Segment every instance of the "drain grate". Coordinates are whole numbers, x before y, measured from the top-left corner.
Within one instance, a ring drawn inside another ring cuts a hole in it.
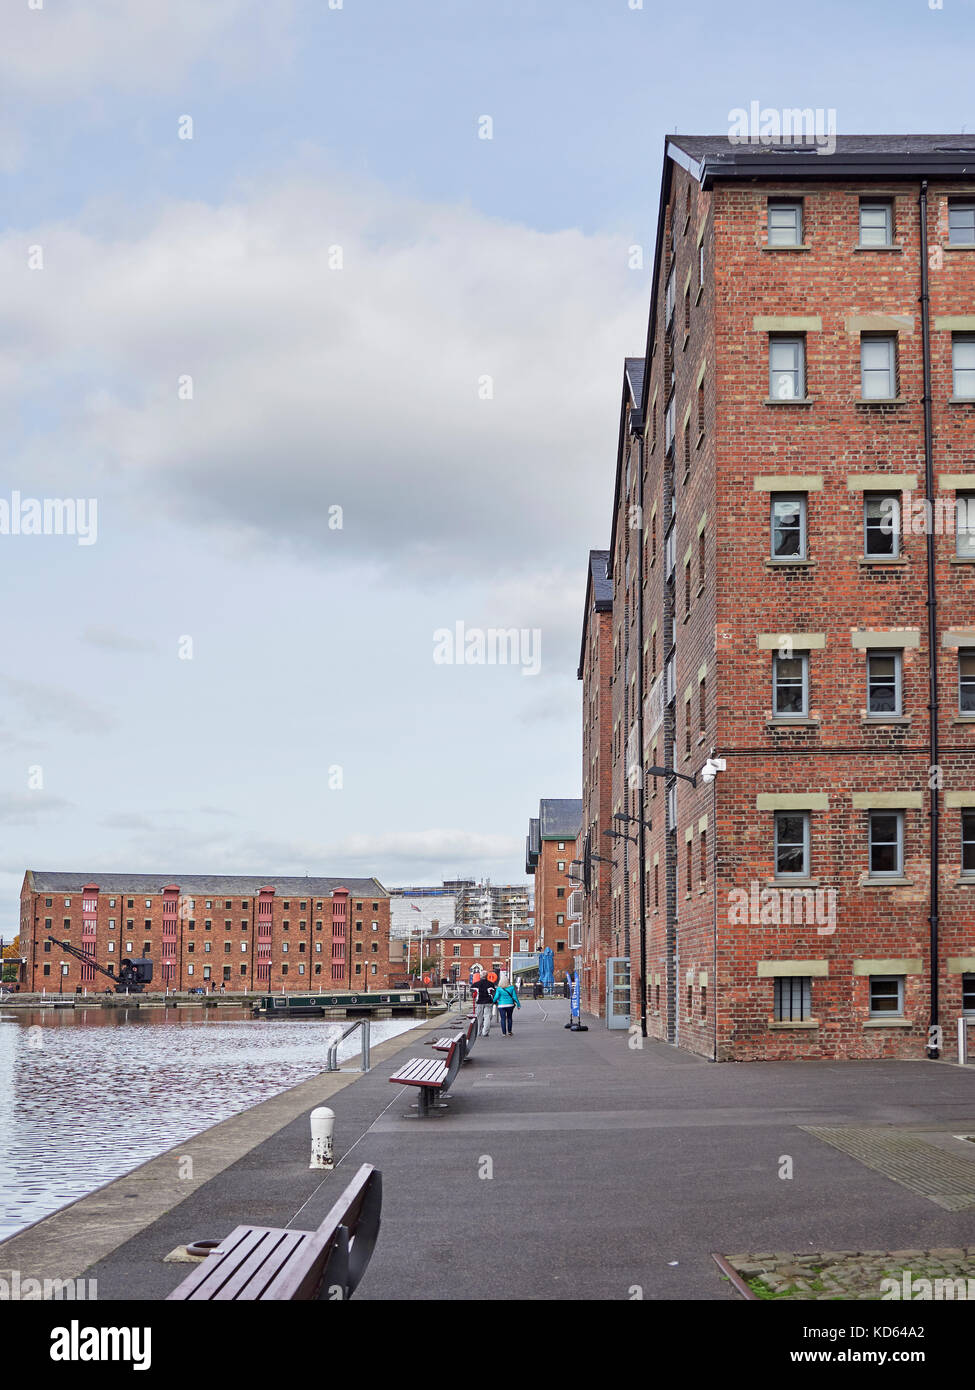
[[[975,1208],[975,1164],[970,1158],[950,1153],[908,1132],[891,1128],[823,1127],[801,1126],[804,1131],[949,1211],[959,1211]]]

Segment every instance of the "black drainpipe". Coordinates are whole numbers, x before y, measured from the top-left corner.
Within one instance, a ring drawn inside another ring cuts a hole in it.
[[[938,727],[939,711],[937,669],[937,615],[934,537],[934,491],[928,256],[928,221],[927,198],[928,180],[921,181],[919,202],[920,218],[921,317],[922,321],[923,391],[925,468],[925,494],[927,499],[929,520],[926,537],[928,642],[929,654],[929,706],[930,744],[929,765],[931,838],[930,857],[930,966],[930,1024],[926,1051],[929,1058],[935,1061],[939,1056],[939,853],[939,758]]]

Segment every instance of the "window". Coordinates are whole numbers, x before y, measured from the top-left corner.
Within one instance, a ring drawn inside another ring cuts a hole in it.
[[[869,814],[869,877],[901,876],[903,872],[903,812],[880,812],[874,811]]]
[[[481,948],[480,944],[475,944],[473,947],[473,955],[475,958],[479,958],[481,954]]]
[[[700,870],[700,880],[702,884],[706,883],[707,877],[707,834],[706,829],[701,831],[700,838],[700,856],[699,860]]]
[[[769,394],[775,400],[804,399],[806,394],[805,375],[805,338],[770,335],[769,360],[770,375]]]
[[[811,1018],[811,977],[776,976],[774,982],[774,1020],[779,1021],[802,1021]]]
[[[771,503],[771,558],[776,559],[805,559],[807,554],[807,500],[805,494],[780,494],[773,495]]]
[[[558,861],[557,867],[559,872],[564,872],[566,866],[565,861]]]
[[[801,201],[774,201],[770,200],[768,204],[768,234],[767,245],[772,246],[794,246],[802,244],[803,224]]]
[[[775,815],[775,877],[809,877],[809,812],[780,812]]]
[[[896,557],[899,553],[900,511],[900,499],[898,494],[867,493],[864,497],[864,552],[866,556],[883,557]]]
[[[562,852],[565,848],[565,842],[558,842],[558,849]]]
[[[560,925],[564,924],[565,919],[564,914],[557,914],[556,919],[556,924]]]
[[[962,815],[962,859],[961,866],[963,874],[975,875],[975,810],[963,810]]]
[[[964,714],[975,714],[975,649],[959,649],[959,713]]]
[[[863,400],[874,400],[893,399],[897,394],[897,341],[895,335],[861,335],[861,396]]]
[[[281,944],[281,949],[283,953],[287,953],[289,950],[289,942],[285,942]]]
[[[557,898],[565,898],[565,887],[557,887]]]
[[[52,907],[54,901],[50,898],[45,898],[45,906],[48,908]]]
[[[869,716],[881,716],[885,715],[900,716],[902,712],[901,671],[901,654],[897,652],[869,652],[867,658],[867,708]]]
[[[699,289],[703,290],[705,281],[705,252],[703,240],[699,249],[698,267],[699,281]]]
[[[240,947],[241,953],[246,953],[247,949],[247,942],[241,942]]]
[[[975,559],[975,492],[956,492],[956,555],[960,558]]]
[[[116,900],[114,897],[109,899],[109,906],[113,908],[116,906]]]
[[[109,920],[108,926],[110,930],[116,928],[116,919],[113,918]]]
[[[966,973],[962,975],[962,1009],[964,1013],[969,1014],[975,1013],[975,973]]]
[[[904,1003],[904,976],[892,975],[890,976],[869,976],[869,1000],[871,1017],[902,1016]]]
[[[452,945],[452,953],[454,957],[459,957],[461,953],[461,948],[459,944]]]
[[[805,717],[808,713],[808,658],[805,653],[787,657],[776,654],[773,658],[773,710],[775,717]]]
[[[949,245],[975,245],[975,202],[950,199],[948,209]]]
[[[861,200],[859,214],[860,247],[888,246],[892,245],[892,204],[888,201],[875,201]]]
[[[975,335],[952,334],[952,365],[953,373],[952,394],[955,399],[975,399]]]

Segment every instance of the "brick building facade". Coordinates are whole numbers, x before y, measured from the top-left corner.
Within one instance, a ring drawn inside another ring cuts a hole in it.
[[[622,953],[613,932],[613,899],[612,866],[613,842],[603,833],[613,827],[610,771],[612,767],[613,586],[607,572],[609,551],[590,551],[578,677],[583,683],[583,777],[582,818],[575,856],[582,865],[584,884],[581,908],[581,945],[575,956],[581,973],[581,1004],[585,1011],[603,1017],[606,1005],[606,961],[609,956]]]
[[[581,877],[576,864],[576,842],[582,822],[582,801],[578,799],[542,799],[539,804],[539,817],[530,819],[526,847],[526,871],[535,878],[535,950],[540,951],[552,947],[556,979],[576,968],[576,956],[582,944],[578,941],[570,942],[568,900],[570,893],[580,885]]]
[[[389,897],[377,879],[190,875],[169,880],[157,875],[47,873],[27,870],[22,888],[20,940],[26,962],[22,988],[39,992],[104,991],[111,983],[92,967],[59,950],[57,942],[64,939],[116,975],[122,958],[147,956],[155,963],[151,991],[222,988],[227,992],[278,990],[298,992],[386,988],[389,981]]]
[[[468,982],[473,969],[488,969],[499,975],[508,971],[511,941],[511,933],[500,928],[455,926],[441,929],[429,942],[429,953],[438,957],[439,980],[449,982]],[[521,941],[531,941],[530,928],[516,928],[514,946],[519,951]]]
[[[975,179],[963,137],[840,137],[831,157],[800,149],[731,145],[726,137],[676,137],[666,143],[646,354],[626,363],[609,570],[613,585],[613,812],[631,816],[635,840],[614,842],[613,928],[630,946],[632,1018],[648,1034],[718,1059],[925,1056],[975,1004],[975,520],[964,505],[975,496]],[[711,753],[727,761],[711,784],[698,775]]]

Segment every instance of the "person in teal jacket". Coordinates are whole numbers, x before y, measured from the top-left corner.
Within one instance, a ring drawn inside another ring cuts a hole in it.
[[[510,1036],[513,1031],[513,1011],[515,1007],[520,1008],[520,1001],[516,988],[506,980],[499,984],[494,994],[494,1004],[498,1007],[501,1026],[502,1036]]]

